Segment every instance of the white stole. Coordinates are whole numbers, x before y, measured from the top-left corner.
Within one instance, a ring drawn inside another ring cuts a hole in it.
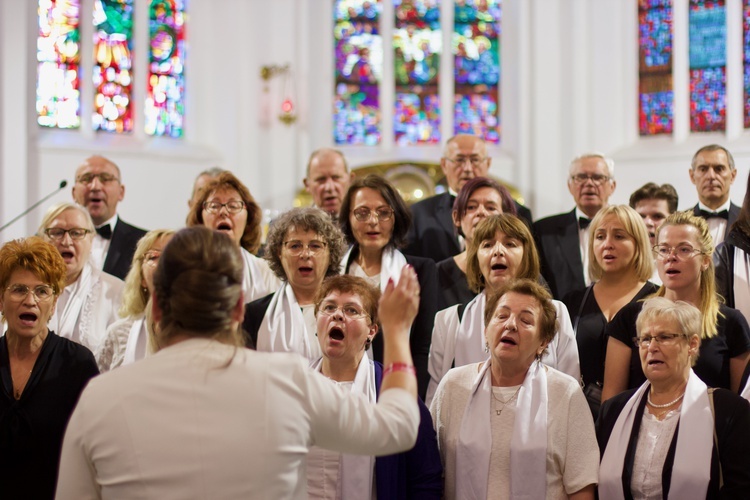
[[[49,324],[49,330],[53,331],[60,336],[80,343],[88,347],[93,350],[99,346],[91,346],[83,340],[84,333],[79,322],[84,305],[88,300],[94,284],[97,280],[93,268],[90,264],[86,263],[83,267],[79,278],[73,283],[66,287],[69,291],[70,295],[63,309],[58,309]]]
[[[319,346],[310,341],[303,315],[292,288],[287,282],[283,282],[282,286],[274,295],[269,305],[258,331],[257,350],[268,352],[296,352],[310,360],[316,359],[321,355]]]
[[[734,308],[739,310],[748,321],[750,321],[750,256],[738,247],[735,247],[733,267],[734,271],[733,276],[734,304]]]
[[[370,455],[363,455],[341,454],[339,469],[338,492],[337,498],[346,499],[366,499],[371,497],[375,462],[375,457]],[[359,364],[351,389],[351,394],[361,394],[372,404],[377,403],[377,392],[375,382],[375,375],[374,362],[364,355]],[[310,364],[313,370],[321,372],[322,367],[322,357]]]
[[[548,402],[546,368],[539,362],[534,362],[528,371],[517,397],[517,406],[510,446],[510,469],[511,475],[510,498],[534,500],[546,498],[547,419]],[[456,498],[469,499],[486,499],[489,473],[491,448],[491,360],[487,360],[475,379],[461,423],[456,452]]]
[[[393,278],[394,284],[398,283],[402,269],[407,265],[407,261],[401,252],[392,247],[386,247],[383,251],[381,259],[380,286],[381,291],[384,291],[389,279]],[[341,270],[341,274],[348,274],[349,261],[351,257],[352,250],[356,247],[352,246],[346,253],[342,259]]]
[[[147,349],[148,339],[148,334],[145,327],[145,314],[140,314],[133,322],[130,329],[123,358],[122,365],[130,364],[145,357]]]
[[[741,393],[741,396],[747,400],[750,401],[750,381],[749,379]]]
[[[710,477],[714,422],[708,397],[706,385],[691,369],[681,409],[675,455],[669,491],[669,498],[706,498]],[[624,493],[622,489],[622,476],[625,458],[633,426],[640,402],[650,387],[648,380],[637,390],[622,409],[614,426],[600,465],[599,499],[604,500],[617,500],[624,499]],[[653,464],[658,467],[664,464]]]
[[[267,266],[263,260],[252,254],[243,248],[240,248],[244,263],[244,274],[242,287],[245,303],[248,303],[272,293],[274,287],[270,287],[263,270],[261,266]],[[270,274],[270,268],[266,271]]]
[[[446,356],[444,361],[448,363],[448,370],[455,360],[456,367],[484,361],[488,359],[489,355],[484,350],[485,340],[484,333],[485,329],[484,320],[484,315],[486,299],[486,294],[484,290],[468,303],[461,319],[456,333],[455,346],[455,355],[450,357]]]

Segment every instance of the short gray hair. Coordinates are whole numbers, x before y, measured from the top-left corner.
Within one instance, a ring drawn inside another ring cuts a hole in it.
[[[46,236],[44,232],[47,227],[58,217],[64,212],[68,210],[75,210],[83,214],[86,221],[86,229],[90,230],[92,234],[95,232],[95,226],[89,212],[83,207],[75,203],[67,202],[63,202],[52,206],[51,206],[44,215],[37,231],[37,235],[44,238]]]
[[[571,161],[569,167],[569,171],[572,175],[573,170],[578,163],[585,159],[594,158],[601,159],[606,164],[607,168],[608,176],[610,177],[610,181],[614,179],[614,174],[615,162],[610,158],[606,157],[603,153],[595,152],[588,152],[575,157]]]

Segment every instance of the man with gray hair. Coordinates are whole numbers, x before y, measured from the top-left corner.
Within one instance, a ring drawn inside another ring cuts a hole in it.
[[[341,151],[330,148],[321,148],[312,153],[308,162],[306,177],[303,181],[306,189],[312,197],[314,205],[330,214],[334,219],[338,218],[343,199],[346,194],[354,176],[349,170],[345,157]]]
[[[617,187],[614,178],[614,162],[600,153],[587,153],[573,159],[570,164],[570,172],[568,180],[568,188],[576,203],[575,208],[570,212],[545,218],[534,223],[533,228],[537,249],[539,253],[542,274],[549,285],[555,299],[561,300],[570,292],[583,289],[590,283],[587,270],[589,257],[588,252],[589,234],[587,230],[591,220],[599,210],[607,206],[609,198]]]
[[[723,241],[740,212],[740,208],[731,202],[729,192],[737,173],[731,153],[725,148],[715,143],[701,148],[693,156],[689,173],[691,181],[696,187],[699,201],[693,208],[694,215],[702,217],[707,221],[715,246]]]

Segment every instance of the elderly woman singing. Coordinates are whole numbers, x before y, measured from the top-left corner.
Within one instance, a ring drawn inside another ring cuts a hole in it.
[[[750,489],[750,403],[726,389],[711,389],[692,371],[701,343],[702,322],[700,310],[688,303],[657,297],[646,301],[636,321],[637,335],[632,341],[638,346],[641,365],[647,381],[638,388],[613,397],[602,406],[597,432],[602,455],[600,474],[599,495],[602,500],[633,498],[695,499],[704,498],[748,498]]]
[[[430,408],[438,437],[438,443],[445,470],[445,499],[473,499],[499,498],[504,499],[593,499],[598,467],[593,420],[584,396],[576,379],[539,362],[555,334],[556,312],[548,292],[534,281],[523,279],[510,282],[487,298],[485,313],[485,342],[491,357],[486,362],[469,364],[450,370],[440,382]]]

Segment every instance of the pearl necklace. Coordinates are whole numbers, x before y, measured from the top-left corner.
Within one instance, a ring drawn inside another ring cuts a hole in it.
[[[520,390],[521,386],[520,385],[514,393],[509,399],[504,401],[495,395],[493,388],[489,388],[493,398],[494,399],[501,404],[502,404],[502,408],[496,410],[496,415],[500,416],[506,405],[515,399],[518,394]]]
[[[674,400],[668,403],[664,404],[654,404],[651,399],[650,394],[650,390],[647,396],[647,404],[654,408],[667,408],[673,405],[681,400],[684,396],[684,392],[678,397]]]

